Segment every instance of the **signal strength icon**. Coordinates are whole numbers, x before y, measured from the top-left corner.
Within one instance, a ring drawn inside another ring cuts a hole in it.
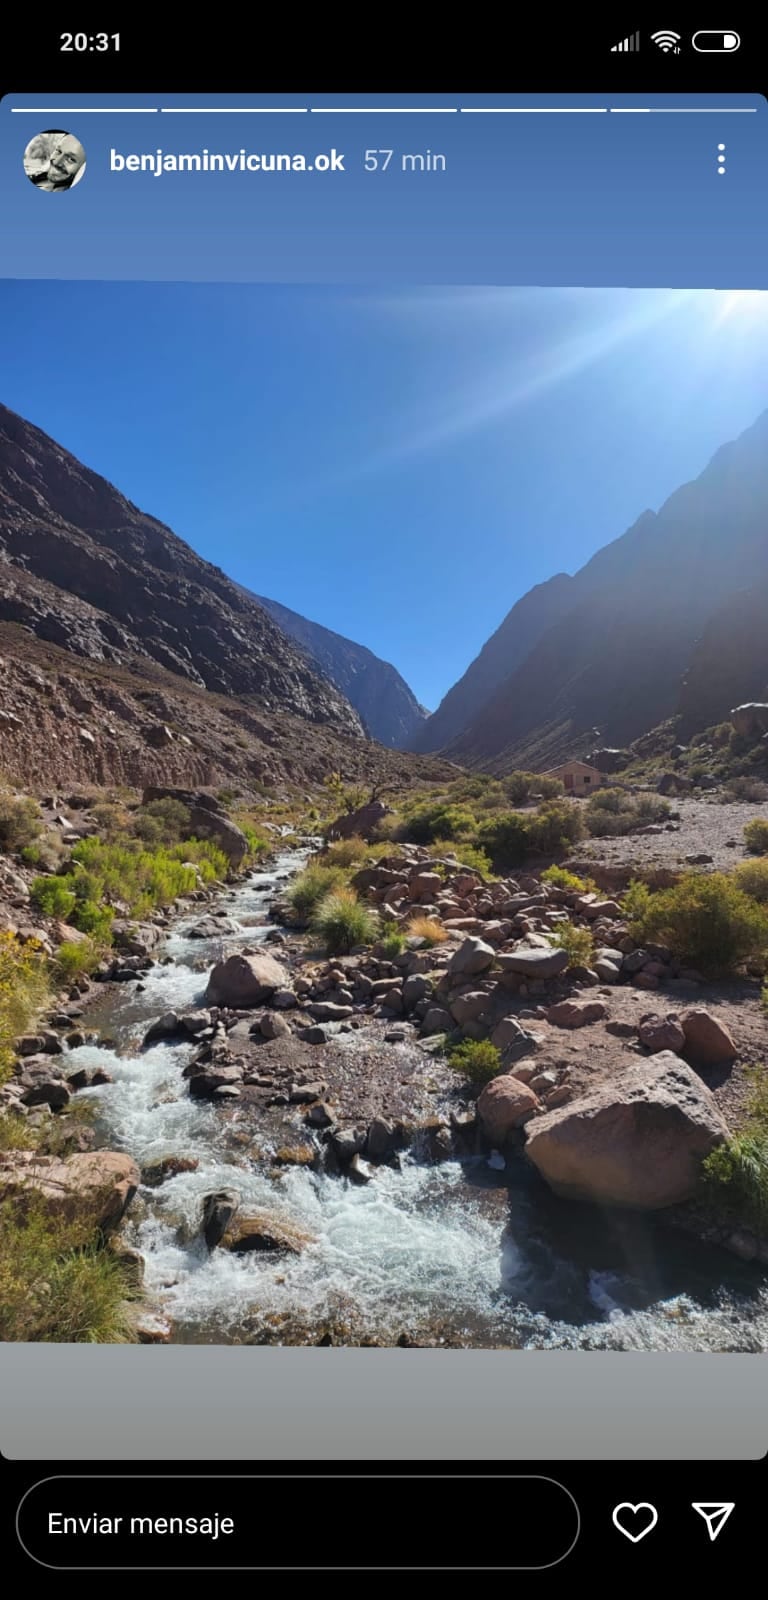
[[[638,31],[611,47],[611,53],[622,52],[630,52],[639,51],[640,47],[640,32]]]
[[[676,32],[669,30],[661,30],[651,35],[652,41],[665,53],[680,53],[679,44],[681,36]]]

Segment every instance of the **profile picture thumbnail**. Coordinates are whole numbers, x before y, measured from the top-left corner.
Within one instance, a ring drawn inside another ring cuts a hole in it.
[[[41,132],[31,139],[25,149],[23,159],[24,170],[30,181],[39,189],[50,192],[63,192],[75,186],[85,174],[86,156],[82,143],[68,130],[50,129]]]

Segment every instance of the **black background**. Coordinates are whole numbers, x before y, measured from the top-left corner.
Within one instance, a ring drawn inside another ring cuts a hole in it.
[[[14,30],[3,28],[0,93],[98,92],[281,93],[534,93],[768,93],[766,28],[721,0],[712,12],[641,14],[621,6],[604,23],[575,9],[560,22],[542,8],[504,9],[494,18],[473,12],[360,7],[356,13],[317,5],[308,16],[282,8],[282,25],[223,7],[168,21],[60,10],[54,24],[33,8],[17,10]],[[212,1480],[205,1507],[235,1517],[250,1561],[263,1566],[475,1569],[497,1563],[514,1567],[520,1545],[554,1554],[553,1509],[532,1490],[488,1483],[488,1475],[526,1473],[526,1463],[433,1462],[235,1463],[130,1462],[122,1475],[121,1462],[17,1463],[0,1458],[0,1532],[5,1580],[16,1561],[27,1578],[47,1580],[16,1539],[16,1510],[27,1488],[45,1478],[77,1475],[82,1515],[106,1498],[114,1514],[183,1514],[198,1509],[201,1471]],[[756,1463],[531,1463],[530,1473],[553,1478],[570,1490],[579,1505],[582,1532],[566,1563],[539,1572],[513,1573],[512,1584],[551,1593],[576,1577],[599,1584],[664,1577],[673,1583],[705,1577],[715,1592],[764,1556],[768,1456]],[[659,1523],[642,1542],[632,1545],[611,1525],[612,1508],[622,1501],[654,1503]],[[151,1559],[200,1568],[227,1542],[155,1540]],[[692,32],[720,21],[741,35],[741,49],[728,56],[698,56],[689,45]],[[60,53],[59,36],[64,31],[121,33],[120,54]],[[736,1508],[716,1543],[710,1543],[704,1521],[690,1509],[692,1501],[735,1500]],[[82,1543],[82,1561],[105,1564],[120,1556],[111,1539]],[[680,55],[663,55],[649,40],[662,25],[682,34]],[[639,27],[643,38],[637,54],[611,54],[610,46]],[[81,1572],[76,1583],[103,1590],[105,1577]],[[765,1393],[766,1361],[755,1357],[755,1386]],[[440,1477],[460,1473],[465,1482],[441,1493]],[[36,1531],[29,1504],[21,1514],[27,1539]],[[133,1544],[133,1562],[147,1562],[147,1542]],[[65,1486],[51,1486],[51,1509],[60,1509]],[[359,1490],[337,1484],[339,1474],[357,1475]],[[63,1561],[65,1539],[50,1541],[54,1559]],[[718,1356],[712,1355],[712,1384],[717,1382]],[[400,1473],[412,1475],[398,1483],[380,1484]]]

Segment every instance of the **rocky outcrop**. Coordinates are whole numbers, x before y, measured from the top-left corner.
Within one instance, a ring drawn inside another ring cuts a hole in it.
[[[140,1181],[139,1168],[131,1158],[121,1152],[101,1151],[73,1154],[65,1159],[24,1151],[0,1155],[0,1202],[11,1198],[21,1209],[31,1201],[40,1203],[55,1217],[70,1221],[81,1221],[105,1233],[117,1226],[136,1192]]]
[[[241,865],[248,851],[248,842],[241,829],[228,818],[222,804],[212,795],[205,791],[190,791],[178,788],[152,785],[145,788],[142,803],[146,804],[154,800],[170,797],[185,805],[190,812],[192,835],[213,839],[227,857],[231,866],[235,869]]]
[[[768,731],[768,703],[760,702],[751,702],[739,706],[732,710],[730,714],[734,729],[738,734],[748,738],[759,738]]]
[[[602,549],[572,578],[559,577],[519,600],[488,644],[419,735],[418,749],[438,748],[458,763],[496,772],[525,767],[543,771],[570,755],[582,755],[595,725],[605,746],[619,748],[681,711],[687,724],[701,726],[726,716],[734,701],[721,697],[748,682],[761,692],[768,668],[764,604],[751,605],[750,592],[764,593],[768,540],[768,411],[741,438],[719,450],[699,477],[676,491],[656,513],[647,510],[624,535]],[[716,689],[720,674],[719,701],[683,680],[711,621],[732,606],[733,619],[717,631],[696,676]],[[727,654],[734,670],[722,678],[719,640],[730,632]]]
[[[284,631],[304,650],[314,666],[341,691],[358,713],[371,736],[385,746],[406,749],[417,735],[428,715],[397,670],[365,647],[305,618],[275,601],[256,595],[258,601]]]
[[[331,724],[353,735],[364,735],[360,718],[336,686],[320,674],[257,600],[200,557],[166,526],[140,510],[106,480],[90,470],[39,429],[6,408],[0,406],[0,621],[20,623],[40,639],[61,645],[75,656],[129,666],[135,656],[148,658],[189,682],[226,695],[256,696],[262,711],[291,711],[312,722]],[[147,720],[146,729],[156,739],[165,719],[155,716]]]
[[[335,840],[360,837],[367,840],[371,839],[378,824],[389,812],[389,808],[380,800],[372,800],[351,812],[335,819],[328,831],[328,839]]]
[[[695,1072],[670,1052],[663,1052],[621,1073],[585,1097],[536,1118],[529,1130],[525,1153],[552,1189],[559,1195],[609,1206],[654,1210],[690,1200],[695,1191],[703,1159],[727,1137],[727,1128],[712,1096]]]

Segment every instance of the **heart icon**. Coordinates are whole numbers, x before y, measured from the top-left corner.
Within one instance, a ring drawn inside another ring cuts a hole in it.
[[[640,1542],[658,1523],[658,1512],[654,1506],[646,1502],[635,1504],[623,1501],[613,1509],[612,1520],[617,1529],[633,1543]]]

